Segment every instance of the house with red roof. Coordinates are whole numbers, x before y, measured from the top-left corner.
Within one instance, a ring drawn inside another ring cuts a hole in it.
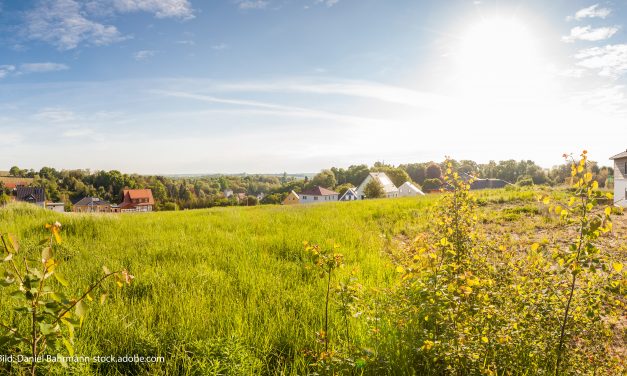
[[[124,189],[123,192],[123,202],[119,206],[120,212],[149,212],[153,210],[154,200],[151,189]]]
[[[333,201],[338,201],[339,193],[320,186],[315,187],[303,191],[298,195],[300,203],[304,204],[313,203],[317,203]]]

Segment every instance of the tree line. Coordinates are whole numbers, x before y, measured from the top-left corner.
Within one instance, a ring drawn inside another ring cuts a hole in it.
[[[298,193],[308,188],[319,186],[334,190],[342,194],[349,188],[358,186],[370,172],[384,172],[397,187],[407,181],[412,182],[426,190],[435,189],[441,186],[443,163],[432,162],[394,165],[377,162],[371,167],[365,164],[353,165],[346,168],[333,167],[323,170],[311,178],[298,178],[285,173],[281,176],[257,175],[178,177],[125,174],[119,171],[59,170],[46,166],[37,171],[13,166],[9,172],[9,176],[33,178],[33,186],[44,187],[48,200],[73,203],[84,197],[97,197],[115,203],[121,202],[123,189],[148,188],[152,190],[158,210],[168,210],[202,208],[221,206],[269,204],[279,204],[293,190]],[[517,185],[563,185],[570,177],[570,167],[564,164],[546,170],[530,160],[524,161],[509,160],[480,164],[470,160],[448,160],[457,172],[478,178],[500,179]],[[611,167],[601,167],[593,161],[591,171],[600,188],[605,187],[609,177],[614,175]],[[11,192],[0,182],[0,202],[6,201]]]

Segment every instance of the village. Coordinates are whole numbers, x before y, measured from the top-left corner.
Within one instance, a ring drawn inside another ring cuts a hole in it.
[[[72,203],[51,201],[47,199],[44,187],[37,186],[32,178],[9,176],[0,176],[0,182],[4,188],[11,192],[10,200],[33,204],[43,208],[57,212],[94,213],[126,213],[151,212],[156,210],[156,203],[151,188],[133,189],[123,189],[121,193],[121,200],[119,204],[113,203],[99,197],[89,196],[83,197]],[[317,185],[303,189],[299,191],[292,189],[280,203],[284,205],[312,204],[339,201],[353,201],[371,199],[423,196],[427,193],[438,192],[447,188],[444,184],[440,189],[422,190],[415,182],[406,181],[399,186],[395,185],[390,177],[384,172],[370,172],[357,187],[342,188],[339,193],[331,188]],[[627,150],[610,158],[614,163],[614,176],[608,177],[608,182],[613,183],[615,204],[627,208]],[[481,179],[468,174],[461,174],[462,178],[468,181],[472,190],[505,188],[514,184],[500,179]],[[225,189],[220,194],[223,198],[233,200],[239,204],[248,205],[248,195],[244,192],[235,192],[231,189]],[[256,195],[256,204],[264,199],[264,193],[260,193]]]

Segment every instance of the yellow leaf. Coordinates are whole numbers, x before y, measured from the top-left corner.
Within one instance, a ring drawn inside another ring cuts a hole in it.
[[[623,264],[619,262],[616,262],[612,264],[612,266],[615,271],[620,273],[621,272],[623,268]]]
[[[533,251],[536,251],[540,246],[540,244],[538,243],[533,243],[531,247],[532,252]]]
[[[405,271],[403,267],[401,266],[397,266],[396,271],[398,273],[404,273]]]
[[[446,238],[442,238],[440,241],[440,244],[443,246],[447,246],[449,243],[447,239]]]
[[[562,207],[558,205],[554,208],[555,213],[559,215],[561,213],[562,209]]]
[[[481,337],[481,341],[484,343],[488,343],[489,341],[489,340],[486,336],[482,336],[484,337]]]
[[[607,216],[610,216],[611,214],[611,209],[610,207],[606,207],[604,211]]]

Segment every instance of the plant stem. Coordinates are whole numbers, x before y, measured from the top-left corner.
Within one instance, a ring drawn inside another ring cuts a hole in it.
[[[325,352],[328,352],[329,337],[328,332],[328,314],[329,300],[330,288],[331,280],[332,268],[330,265],[328,272],[328,277],[327,290],[325,306]]]
[[[119,273],[121,272],[115,272],[107,274],[101,278],[86,291],[81,297],[74,302],[60,314],[59,315],[52,323],[53,326],[59,322],[67,312],[68,312],[78,304],[78,303],[86,298],[88,294],[101,284],[102,282],[111,276]]]
[[[577,273],[573,272],[572,280],[571,282],[569,296],[566,306],[564,316],[562,321],[559,345],[558,350],[556,362],[555,375],[558,376],[560,368],[563,347],[564,343],[565,329],[568,319],[568,317],[576,283]],[[587,213],[587,200],[584,198],[582,198],[582,204],[583,210],[581,220],[581,224],[579,234],[579,241],[577,253],[574,263],[576,264],[578,263],[582,247],[584,240],[584,231],[585,221]]]

